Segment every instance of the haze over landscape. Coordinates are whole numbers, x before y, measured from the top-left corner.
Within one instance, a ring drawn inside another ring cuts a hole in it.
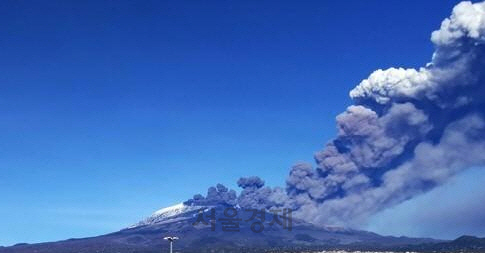
[[[453,239],[464,234],[485,236],[485,183],[485,114],[485,2],[434,1],[384,4],[376,1],[336,3],[260,3],[219,2],[215,4],[181,3],[86,2],[82,4],[52,3],[36,7],[11,1],[4,3],[4,22],[10,29],[4,32],[2,65],[6,70],[0,92],[0,105],[3,109],[0,187],[6,198],[0,205],[0,245],[47,241],[104,234],[128,227],[152,210],[184,201],[180,213],[156,219],[93,241],[57,245],[52,247],[77,247],[109,242],[132,248],[134,237],[151,251],[156,237],[144,236],[149,231],[177,231],[177,226],[184,226],[188,240],[187,249],[199,244],[196,231],[177,221],[191,221],[197,207],[288,208],[292,210],[302,236],[288,239],[294,246],[313,241],[370,246],[363,241],[379,243],[383,248],[437,243],[440,247],[455,247],[428,239],[384,237],[360,230],[367,230],[387,235]],[[347,230],[344,237],[326,226]],[[457,245],[472,239],[462,238]],[[276,239],[268,235],[268,243]]]

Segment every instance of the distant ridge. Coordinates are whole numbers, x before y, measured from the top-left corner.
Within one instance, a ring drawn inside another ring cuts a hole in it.
[[[432,245],[430,249],[434,250],[447,251],[459,251],[480,252],[485,252],[485,238],[481,238],[473,236],[465,235],[464,235],[452,241],[439,243]]]

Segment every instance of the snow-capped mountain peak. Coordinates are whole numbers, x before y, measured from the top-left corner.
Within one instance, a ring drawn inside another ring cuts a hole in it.
[[[152,216],[170,217],[181,213],[188,207],[183,204],[184,203],[180,203],[175,205],[163,208],[154,212]]]
[[[202,206],[185,205],[184,203],[180,203],[175,205],[163,208],[154,212],[151,216],[129,227],[131,228],[148,225],[160,224],[188,219],[188,218],[192,217],[192,213],[198,210],[202,209],[206,209],[208,207]]]

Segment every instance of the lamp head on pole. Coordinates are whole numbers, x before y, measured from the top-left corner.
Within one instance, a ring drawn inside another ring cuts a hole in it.
[[[173,242],[178,239],[180,239],[178,237],[174,236],[170,236],[162,238],[165,240],[171,241],[169,242]]]

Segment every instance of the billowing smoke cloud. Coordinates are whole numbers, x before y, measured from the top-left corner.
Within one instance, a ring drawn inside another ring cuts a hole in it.
[[[337,117],[337,137],[328,143],[324,149],[315,154],[316,168],[309,164],[297,164],[291,170],[286,183],[286,189],[264,187],[264,181],[256,177],[239,179],[238,184],[243,189],[236,201],[235,194],[213,188],[203,201],[211,201],[215,198],[238,202],[240,207],[255,208],[288,207],[295,209],[295,216],[319,224],[334,224],[353,225],[358,224],[373,214],[431,189],[468,167],[485,164],[485,2],[479,3],[463,2],[454,7],[451,17],[443,21],[439,30],[433,32],[431,38],[436,48],[430,63],[419,69],[392,68],[376,71],[349,92],[354,104]]]
[[[284,205],[288,199],[287,195],[282,188],[276,188],[264,187],[264,181],[258,177],[251,177],[247,178],[242,178],[237,181],[239,187],[243,188],[238,198],[238,203],[240,207],[245,208],[253,208],[260,209],[264,208],[269,209],[272,207]]]
[[[189,205],[205,206],[220,205],[226,205],[233,206],[237,204],[237,195],[234,190],[230,190],[222,184],[217,184],[217,187],[209,187],[206,198],[200,194],[194,195],[192,199],[185,201],[184,204]]]

